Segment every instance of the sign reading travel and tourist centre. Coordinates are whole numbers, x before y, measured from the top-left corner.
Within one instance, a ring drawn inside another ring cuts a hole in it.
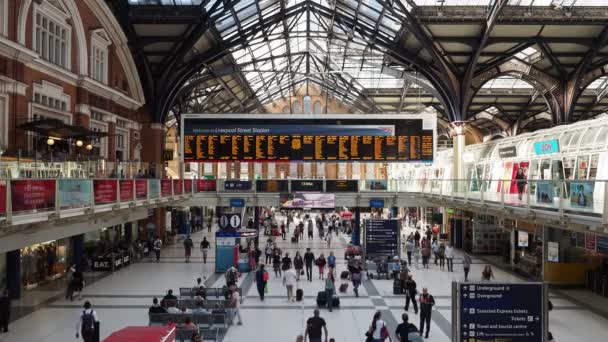
[[[368,219],[365,222],[365,248],[366,258],[382,258],[398,256],[400,255],[399,241],[400,229],[400,224],[398,220]]]
[[[544,342],[546,322],[545,287],[542,283],[522,283],[518,284],[506,283],[485,283],[458,283],[453,294],[453,307],[456,312],[457,324],[454,328],[458,330],[456,342]]]
[[[375,115],[370,119],[370,115],[272,115],[268,114],[250,115],[245,120],[243,115],[190,114],[182,115],[183,162],[236,161],[305,161],[415,162],[432,163],[435,149],[436,123],[436,115]]]

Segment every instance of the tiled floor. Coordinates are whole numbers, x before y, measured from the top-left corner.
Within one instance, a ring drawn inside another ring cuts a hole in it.
[[[148,262],[137,263],[93,283],[84,290],[84,298],[92,302],[100,317],[102,338],[125,326],[148,324],[147,311],[153,296],[162,296],[169,287],[176,290],[180,287],[194,285],[196,277],[205,276],[216,286],[223,285],[223,277],[212,276],[213,263],[203,265],[199,250],[193,251],[193,263],[183,263],[183,249],[178,245],[165,248],[160,263]],[[241,312],[244,325],[231,327],[224,341],[246,341],[250,342],[273,341],[294,341],[297,335],[303,333],[305,322],[316,306],[315,299],[317,292],[323,289],[323,282],[315,278],[311,283],[301,279],[299,286],[306,296],[302,302],[291,303],[286,300],[286,292],[280,279],[271,274],[267,299],[263,302],[259,300],[255,286],[247,288]],[[364,334],[375,311],[380,309],[392,330],[403,312],[404,297],[392,295],[392,281],[385,280],[366,281],[360,289],[360,297],[355,299],[351,286],[346,294],[341,294],[341,308],[330,313],[323,309],[321,314],[327,321],[330,335],[339,342],[364,341]],[[83,301],[67,302],[62,298],[43,305],[33,313],[17,320],[10,325],[10,333],[0,335],[1,342],[62,342],[74,340],[75,325],[81,311]],[[567,299],[552,295],[555,308],[550,315],[550,329],[559,341],[604,341],[608,332],[608,320]],[[449,342],[451,314],[450,283],[463,279],[461,266],[457,261],[454,273],[442,272],[433,265],[427,270],[412,270],[419,287],[426,286],[438,302],[435,308],[429,341]],[[341,259],[344,239],[333,239],[331,250],[327,248],[326,243],[316,238],[312,241],[306,240],[297,245],[279,240],[279,245],[292,255],[298,250],[303,251],[310,246],[316,254],[334,251],[339,261],[338,273],[346,267]],[[521,281],[516,277],[495,269],[497,281]],[[483,264],[473,264],[472,279],[480,274]],[[206,232],[194,234],[194,244],[198,244]],[[410,320],[418,326],[418,318],[410,308]],[[244,282],[245,274],[239,281]]]

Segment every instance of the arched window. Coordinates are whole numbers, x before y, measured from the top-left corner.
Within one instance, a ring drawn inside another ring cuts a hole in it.
[[[111,44],[111,41],[106,33],[103,29],[97,29],[92,32],[91,39],[90,62],[90,76],[94,79],[102,83],[107,84],[108,82],[108,49]]]
[[[43,1],[41,4],[34,3],[33,18],[33,48],[41,58],[49,62],[69,70],[71,67],[71,60],[70,56],[71,46],[71,27],[68,23],[70,16],[66,8],[59,1]]]
[[[292,106],[294,115],[295,114],[300,114],[301,112],[301,106],[299,101],[294,101]]]
[[[313,111],[314,109],[314,114],[322,114],[322,110],[323,110],[321,102],[317,100],[314,104]]]
[[[287,105],[283,107],[282,112],[285,114],[289,114],[290,112],[290,107]]]
[[[303,113],[306,114],[312,114],[312,100],[310,96],[309,95],[305,95],[303,99]]]

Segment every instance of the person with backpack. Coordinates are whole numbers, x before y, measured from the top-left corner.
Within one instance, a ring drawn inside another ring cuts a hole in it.
[[[417,328],[414,324],[409,323],[409,318],[406,312],[402,316],[403,323],[398,325],[395,331],[395,335],[396,339],[400,342],[423,342],[422,336],[420,334]]]
[[[191,253],[193,246],[193,242],[189,234],[184,241],[183,243],[185,255],[185,262],[188,263],[190,262]]]
[[[264,264],[260,264],[258,270],[256,271],[254,279],[256,283],[257,290],[261,301],[264,301],[264,296],[267,283],[268,279],[269,281],[269,276],[268,272],[264,269]]]
[[[366,342],[367,341],[374,342],[383,342],[388,338],[390,341],[390,335],[387,328],[386,322],[382,320],[382,316],[380,311],[378,311],[374,314],[372,322],[366,334],[367,338]]]
[[[96,326],[99,321],[98,317],[96,313],[92,308],[91,302],[87,301],[84,304],[84,309],[81,314],[77,322],[76,327],[76,336],[77,340],[81,335],[84,342],[91,342],[98,341],[98,334],[99,332]]]
[[[429,338],[430,325],[431,319],[432,309],[435,304],[434,297],[428,293],[428,289],[423,287],[422,293],[419,297],[420,307],[420,333],[422,334],[424,330],[426,322],[426,329],[425,338]]]
[[[207,262],[207,260],[208,252],[210,248],[210,244],[206,237],[204,237],[200,244],[200,249],[203,255],[203,261],[205,265]]]
[[[158,263],[160,260],[161,250],[162,246],[162,242],[159,237],[160,236],[156,236],[156,238],[153,243],[153,247],[156,257],[156,262]]]

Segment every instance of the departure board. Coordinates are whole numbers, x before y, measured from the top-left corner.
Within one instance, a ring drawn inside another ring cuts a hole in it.
[[[182,119],[183,149],[184,162],[261,161],[277,162],[284,161],[347,162],[351,161],[366,162],[432,162],[435,148],[435,133],[436,117],[421,115],[417,117],[398,115],[375,115],[372,119],[367,116],[343,115],[336,118],[329,115],[311,120],[301,117],[294,119],[270,115],[267,119],[251,119],[233,118],[237,115],[218,116],[211,120],[214,115],[201,115],[185,114]]]

